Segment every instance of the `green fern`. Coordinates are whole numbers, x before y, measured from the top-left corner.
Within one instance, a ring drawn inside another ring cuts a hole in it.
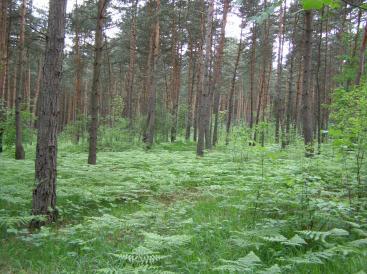
[[[154,233],[150,233],[146,232],[142,235],[144,235],[144,242],[146,246],[154,250],[159,250],[169,248],[177,248],[181,246],[186,245],[191,241],[192,236],[184,235],[180,235],[162,236]]]
[[[162,260],[169,257],[165,255],[161,255],[157,252],[155,252],[150,249],[143,246],[139,246],[132,251],[128,253],[120,254],[111,253],[110,255],[111,255],[123,261],[133,265],[153,265]]]
[[[249,254],[244,257],[237,260],[226,260],[222,259],[221,262],[224,263],[220,266],[214,268],[214,270],[218,271],[239,272],[244,272],[251,271],[260,266],[261,266],[261,260],[252,250]]]

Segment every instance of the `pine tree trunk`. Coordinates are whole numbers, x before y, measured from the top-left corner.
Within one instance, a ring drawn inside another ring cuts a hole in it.
[[[176,18],[175,11],[174,11],[172,26],[172,63],[171,86],[171,101],[172,99],[171,106],[171,116],[172,120],[171,131],[171,139],[170,137],[171,142],[175,142],[177,133],[178,113],[179,98],[180,84],[180,78],[181,66],[179,49],[180,49],[177,29],[176,24]],[[179,24],[180,26],[180,21]]]
[[[129,59],[130,57],[128,71],[126,83],[126,95],[125,114],[129,121],[129,127],[131,130],[133,123],[133,103],[134,81],[135,72],[136,54],[136,41],[137,37],[136,26],[136,20],[137,8],[138,0],[132,0],[132,12],[130,32],[130,40]]]
[[[367,42],[367,24],[366,22],[364,29],[364,30],[361,47],[360,48],[359,63],[357,73],[355,79],[355,85],[358,86],[360,85],[361,78],[363,74],[365,65],[365,54]]]
[[[207,17],[207,21],[205,41],[205,56],[203,61],[201,65],[202,69],[202,74],[203,80],[201,81],[202,89],[202,93],[200,99],[198,129],[197,156],[204,156],[204,147],[209,148],[211,147],[211,141],[208,137],[210,136],[209,132],[210,128],[210,118],[209,114],[210,108],[210,65],[211,61],[212,37],[212,20],[214,12],[214,0],[210,0],[209,5]]]
[[[49,9],[48,30],[42,81],[42,91],[40,95],[40,102],[39,125],[37,140],[35,171],[36,186],[33,192],[32,215],[47,215],[47,223],[56,220],[58,213],[56,207],[56,187],[57,153],[57,132],[59,99],[62,68],[65,28],[66,6],[66,0],[51,0]],[[31,224],[32,227],[39,227],[45,223],[35,220]]]
[[[237,53],[234,70],[231,82],[231,85],[229,97],[228,110],[226,125],[226,137],[225,142],[227,146],[229,143],[229,137],[232,120],[232,118],[234,111],[234,101],[235,85],[238,72],[237,72],[239,64],[242,51],[242,33],[243,29],[241,28],[240,40],[239,43]]]
[[[154,139],[155,124],[156,102],[156,73],[155,71],[157,66],[159,54],[160,38],[160,26],[159,22],[160,4],[160,0],[155,0],[155,20],[151,34],[150,45],[150,56],[148,62],[148,78],[147,76],[149,82],[148,87],[148,107],[146,125],[144,134],[143,141],[146,145],[148,149],[152,147]],[[154,4],[153,0],[149,3]]]
[[[274,110],[275,118],[275,142],[279,144],[280,138],[280,130],[282,126],[282,106],[283,102],[282,97],[282,68],[283,70],[282,61],[283,54],[284,34],[283,36],[284,30],[284,19],[285,7],[281,6],[280,13],[279,27],[278,38],[278,45],[277,68],[277,76],[275,90]]]
[[[230,0],[223,0],[223,14],[221,26],[220,39],[216,52],[215,62],[214,69],[214,77],[212,87],[212,92],[214,95],[214,102],[213,109],[214,119],[213,142],[214,147],[218,140],[218,119],[219,111],[220,97],[220,93],[218,87],[221,81],[222,73],[222,69],[223,57],[225,41],[225,32],[227,21],[227,15],[230,9]]]
[[[304,70],[303,79],[302,102],[302,107],[301,111],[302,119],[303,134],[306,152],[305,151],[306,156],[313,156],[313,116],[311,102],[312,98],[311,81],[312,75],[311,71],[312,51],[312,11],[308,9],[305,13],[305,21],[304,44],[304,52],[303,56]]]
[[[0,98],[5,98],[6,90],[6,77],[8,57],[7,55],[8,51],[8,22],[7,24],[8,18],[8,11],[7,13],[8,5],[8,0],[2,0],[4,1],[0,1]]]
[[[36,118],[39,116],[39,97],[41,85],[42,75],[42,68],[43,66],[41,58],[40,59],[38,63],[38,70],[37,77],[36,81],[35,86],[33,105],[33,118],[35,118],[35,122],[34,127],[37,128],[38,128],[38,123]]]
[[[82,91],[82,65],[80,53],[80,23],[77,14],[76,18],[75,39],[74,49],[75,51],[74,63],[75,65],[75,88],[76,104],[75,108],[76,110],[75,117],[78,122],[77,123],[75,138],[76,143],[79,143],[82,127],[81,129],[81,125],[79,122],[81,120],[82,112],[82,105],[81,101]],[[77,0],[75,3],[75,12],[77,12],[79,8],[78,5]]]
[[[257,24],[253,23],[252,31],[251,48],[250,70],[250,101],[249,120],[249,125],[251,129],[253,126],[253,115],[254,97],[255,77],[255,72],[256,52],[256,42],[257,34],[256,25]]]
[[[189,30],[189,52],[188,69],[187,88],[187,92],[188,94],[187,99],[187,103],[188,107],[186,121],[185,140],[188,141],[190,140],[192,123],[193,115],[193,106],[194,96],[195,74],[195,63],[193,59],[193,43],[191,35],[191,33]]]
[[[22,98],[24,94],[25,80],[24,82],[25,70],[24,72],[25,66],[25,51],[24,47],[25,37],[25,27],[26,5],[26,0],[23,0],[20,7],[19,36],[18,50],[17,71],[17,83],[15,103],[15,120],[16,138],[15,159],[20,160],[25,159],[25,154],[22,142],[22,125],[21,116]]]
[[[96,28],[95,41],[95,51],[93,73],[91,101],[91,118],[89,132],[89,147],[88,164],[96,165],[97,142],[98,120],[98,113],[99,109],[98,105],[99,97],[100,79],[102,59],[103,45],[103,28],[105,12],[107,4],[107,0],[99,0],[98,5],[97,24]]]

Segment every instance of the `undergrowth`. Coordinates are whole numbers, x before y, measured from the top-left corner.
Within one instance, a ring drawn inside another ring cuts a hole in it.
[[[58,166],[58,205],[60,216],[58,222],[39,231],[29,231],[27,225],[30,219],[31,197],[34,180],[34,147],[28,145],[26,161],[14,161],[10,153],[0,156],[0,273],[7,273],[358,273],[367,269],[367,225],[366,200],[353,193],[352,182],[345,183],[346,173],[345,162],[337,160],[331,147],[324,145],[322,154],[310,159],[304,159],[302,146],[292,146],[286,150],[281,150],[276,146],[261,147],[241,146],[220,147],[201,158],[196,158],[193,152],[194,144],[179,143],[173,144],[161,144],[148,152],[138,146],[120,152],[106,151],[98,153],[98,163],[95,167],[86,164],[87,156],[82,145],[78,148],[67,143],[60,143]]]

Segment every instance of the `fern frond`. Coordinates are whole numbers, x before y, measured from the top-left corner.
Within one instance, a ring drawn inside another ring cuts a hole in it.
[[[224,264],[213,269],[219,271],[238,272],[242,272],[251,271],[257,267],[261,265],[261,260],[252,250],[249,254],[244,257],[237,260],[223,260],[222,258],[221,262]]]

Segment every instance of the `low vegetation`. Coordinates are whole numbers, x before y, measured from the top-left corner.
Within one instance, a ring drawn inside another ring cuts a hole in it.
[[[283,151],[276,146],[246,146],[240,138],[227,147],[219,147],[204,158],[196,158],[194,153],[195,143],[160,144],[148,152],[137,146],[121,152],[104,151],[99,153],[99,162],[97,166],[86,165],[87,154],[83,145],[77,146],[64,141],[60,145],[58,177],[58,199],[59,221],[53,225],[44,227],[38,231],[27,230],[30,214],[32,189],[34,185],[34,161],[30,155],[24,162],[14,160],[10,151],[1,158],[0,199],[0,223],[1,227],[0,272],[6,273],[228,273],[362,273],[367,267],[366,255],[367,245],[366,198],[358,198],[353,157],[345,161],[331,145],[324,145],[322,154],[309,159],[304,158],[302,145],[296,144]],[[34,147],[29,144],[26,148],[27,155],[34,153]]]

